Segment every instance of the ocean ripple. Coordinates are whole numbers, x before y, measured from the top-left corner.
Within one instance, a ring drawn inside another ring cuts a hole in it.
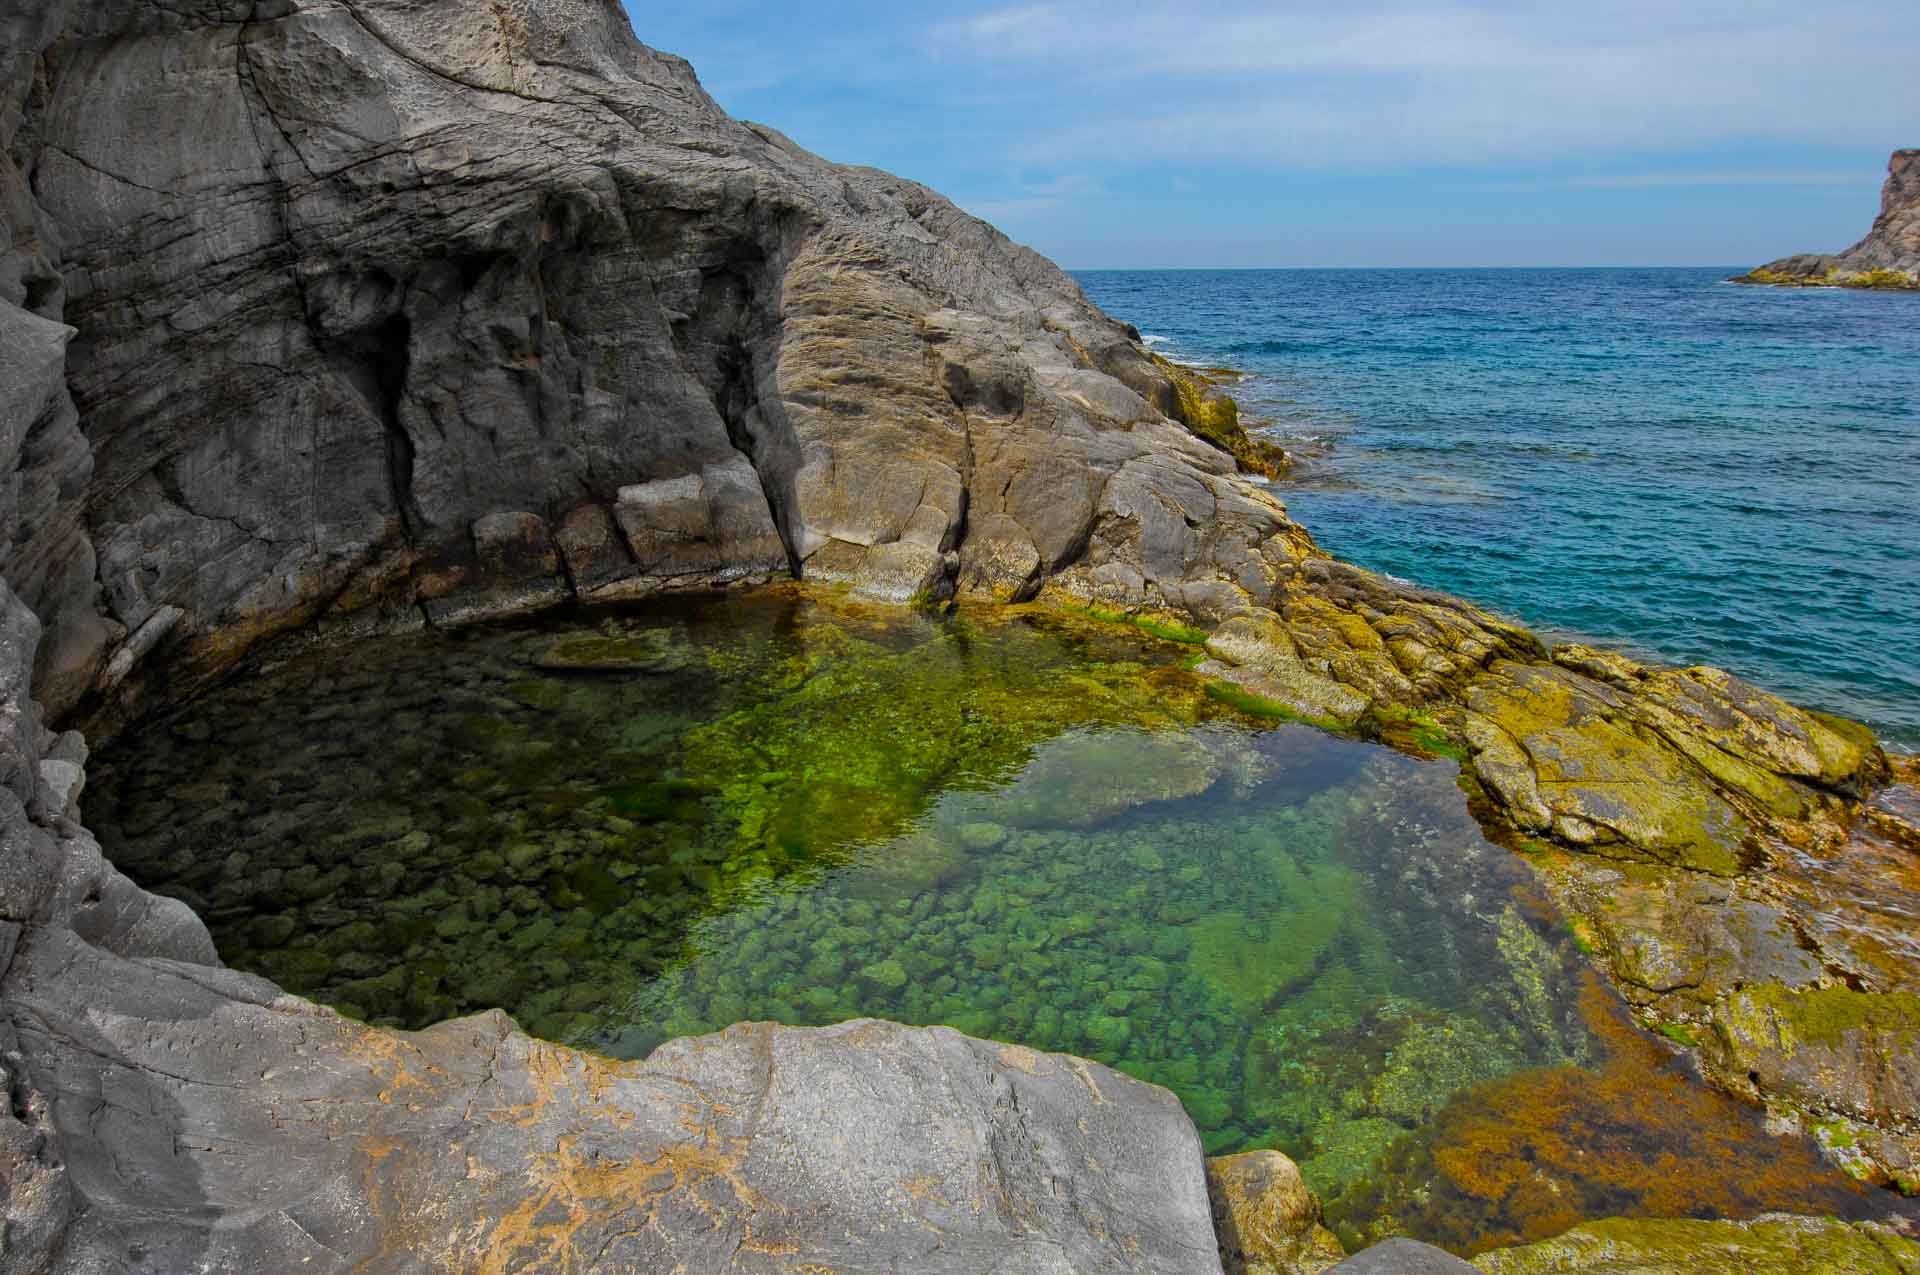
[[[1791,698],[1867,721],[1897,746],[1920,749],[1920,395],[1920,297],[1721,287],[1726,270],[1086,272],[1078,277],[1094,301],[1198,362],[1232,365],[1251,374],[1237,391],[1250,415],[1266,418],[1311,459],[1278,493],[1330,552],[1406,579],[1455,592],[1554,632],[1585,635],[1673,663],[1717,663]]]

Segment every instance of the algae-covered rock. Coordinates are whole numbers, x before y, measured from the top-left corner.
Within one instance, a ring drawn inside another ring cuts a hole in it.
[[[1774,983],[1741,989],[1716,1009],[1707,1049],[1727,1075],[1745,1076],[1757,1090],[1815,1110],[1834,1112],[1909,1131],[1920,1130],[1920,996],[1909,992],[1869,993],[1842,987],[1787,988]]]
[[[1224,1275],[1316,1275],[1341,1261],[1345,1254],[1337,1239],[1320,1222],[1320,1205],[1306,1186],[1294,1162],[1276,1151],[1256,1151],[1207,1159],[1206,1176]]]
[[[1752,828],[1697,768],[1626,720],[1619,693],[1563,668],[1508,663],[1469,689],[1466,732],[1482,782],[1523,829],[1546,831],[1575,847],[1620,857],[1645,858],[1729,876],[1740,869],[1739,849]]]
[[[1287,625],[1273,611],[1246,611],[1227,620],[1208,636],[1205,646],[1217,661],[1200,667],[1201,675],[1220,677],[1251,694],[1282,705],[1309,719],[1326,719],[1349,726],[1368,708],[1369,697],[1308,667],[1301,659]]]
[[[1342,925],[1351,923],[1353,910],[1363,905],[1360,880],[1340,865],[1314,865],[1304,868],[1284,860],[1271,871],[1278,887],[1272,910],[1255,917],[1228,910],[1204,918],[1191,924],[1191,968],[1244,1012],[1257,1012],[1269,1001],[1310,974]]]
[[[1471,1263],[1487,1275],[1746,1275],[1802,1273],[1824,1275],[1920,1275],[1920,1244],[1881,1225],[1771,1213],[1748,1221],[1612,1218],[1578,1226],[1553,1239],[1481,1254]]]
[[[654,628],[607,634],[571,634],[554,641],[532,660],[536,667],[553,671],[592,673],[669,673],[687,667],[693,655],[671,630]]]
[[[1094,820],[1145,800],[1192,795],[1218,779],[1223,765],[1206,746],[1154,729],[1192,722],[1195,711],[1136,665],[1074,661],[1059,638],[1012,622],[999,622],[989,642],[959,619],[905,649],[851,638],[815,663],[791,687],[691,732],[685,739],[684,774],[716,790],[744,841],[775,848],[848,846],[891,838],[919,813],[943,785],[988,785],[1027,763],[1036,745],[1088,725],[1130,728],[1069,735],[1079,761],[1048,763],[1028,778],[1033,802],[1014,801],[1000,819],[1020,823],[1020,812],[1050,823],[1063,802]]]

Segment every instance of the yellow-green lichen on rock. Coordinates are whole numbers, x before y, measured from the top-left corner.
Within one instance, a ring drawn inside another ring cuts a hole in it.
[[[1716,1275],[1814,1275],[1920,1275],[1920,1244],[1874,1223],[1847,1223],[1833,1219],[1774,1214],[1747,1221],[1613,1218],[1578,1226],[1553,1239],[1481,1254],[1472,1263],[1488,1275]]]
[[[1723,875],[1740,870],[1739,849],[1751,830],[1747,820],[1685,759],[1635,727],[1613,695],[1589,680],[1555,667],[1506,664],[1470,688],[1465,731],[1480,779],[1525,831],[1549,831],[1568,845],[1613,857],[1644,858]]]
[[[1149,356],[1173,388],[1177,418],[1196,436],[1232,456],[1242,470],[1269,478],[1285,476],[1293,464],[1285,451],[1276,444],[1249,436],[1241,420],[1237,402],[1217,388],[1238,379],[1240,374],[1229,369],[1188,367],[1157,355]]]
[[[1793,1101],[1811,1110],[1836,1112],[1896,1128],[1920,1126],[1920,996],[1909,992],[1870,993],[1839,986],[1792,989],[1775,984],[1758,984],[1735,993],[1717,1008],[1707,1050],[1727,1075],[1744,1075],[1761,1093]]]
[[[1338,1240],[1321,1222],[1320,1204],[1305,1184],[1295,1163],[1276,1151],[1262,1150],[1207,1159],[1205,1172],[1224,1275],[1315,1275],[1339,1263],[1346,1255]]]

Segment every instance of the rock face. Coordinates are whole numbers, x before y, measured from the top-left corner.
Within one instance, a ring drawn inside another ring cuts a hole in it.
[[[636,43],[613,0],[424,7],[407,1],[9,3],[5,190],[0,300],[8,305],[9,422],[26,429],[19,525],[33,530],[7,572],[48,626],[39,687],[55,714],[82,701],[125,636],[177,608],[163,648],[177,676],[215,671],[257,637],[292,627],[438,624],[579,595],[600,598],[797,572],[897,600],[967,589],[1021,597],[1073,562],[1117,574],[1135,600],[1181,606],[1190,588],[1245,604],[1296,551],[1279,505],[1237,477],[1233,459],[1179,427],[1183,396],[1128,329],[1091,309],[1069,277],[922,187],[870,170],[833,165],[716,108],[685,63]]]
[[[414,1037],[364,1028],[246,976],[168,958],[120,956],[63,931],[41,930],[15,954],[8,999],[53,1123],[60,1128],[74,1213],[60,1269],[144,1269],[488,1271],[492,1270],[1217,1271],[1197,1136],[1171,1094],[1079,1060],[869,1020],[816,1030],[749,1024],[664,1046],[643,1064],[616,1064],[529,1039],[496,1013],[446,1023]]]
[[[1835,286],[1920,288],[1920,149],[1895,150],[1888,161],[1888,176],[1883,187],[1880,212],[1866,237],[1839,254],[1802,254],[1773,261],[1738,279],[1743,282],[1796,286]]]

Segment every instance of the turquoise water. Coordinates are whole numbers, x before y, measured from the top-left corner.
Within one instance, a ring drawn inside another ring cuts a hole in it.
[[[1454,763],[1239,715],[1207,694],[1181,644],[1039,607],[968,606],[948,615],[858,605],[830,591],[780,586],[370,641],[346,650],[280,649],[201,697],[139,724],[95,754],[83,812],[117,866],[203,915],[224,960],[361,1018],[408,1028],[498,1005],[537,1035],[621,1057],[644,1057],[664,1039],[755,1018],[802,1024],[878,1015],[1094,1058],[1174,1090],[1212,1152],[1271,1145],[1294,1156],[1346,1235],[1362,1239],[1404,1230],[1467,1250],[1502,1236],[1540,1238],[1577,1217],[1704,1210],[1736,1217],[1776,1208],[1877,1216],[1884,1202],[1818,1162],[1812,1141],[1771,1136],[1757,1111],[1704,1088],[1603,989],[1521,859],[1483,838],[1457,788]],[[1489,1120],[1545,1184],[1518,1193],[1472,1169]],[[1549,1159],[1565,1129],[1607,1128],[1607,1154]],[[1667,1188],[1675,1160],[1699,1167],[1683,1199]]]
[[[1495,607],[1547,631],[1580,632],[1668,662],[1720,664],[1788,697],[1867,721],[1898,747],[1920,746],[1920,295],[1742,288],[1722,282],[1730,269],[1081,272],[1090,299],[1141,329],[1169,357],[1248,371],[1237,396],[1308,462],[1276,491],[1325,548],[1343,558]]]

